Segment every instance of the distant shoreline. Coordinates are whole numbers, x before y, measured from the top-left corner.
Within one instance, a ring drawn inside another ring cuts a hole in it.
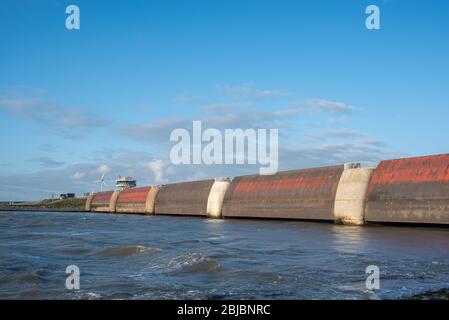
[[[86,198],[70,198],[68,199],[44,200],[39,202],[35,202],[26,204],[11,204],[13,205],[5,204],[0,204],[0,211],[49,211],[78,212],[85,212],[85,206]]]
[[[87,212],[83,209],[79,208],[48,208],[36,207],[28,206],[30,207],[20,206],[0,206],[0,211],[25,211],[46,212]]]

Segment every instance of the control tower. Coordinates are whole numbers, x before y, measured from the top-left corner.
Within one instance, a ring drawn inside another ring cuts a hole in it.
[[[116,187],[122,190],[129,188],[132,188],[136,187],[136,180],[130,177],[123,177],[119,176],[116,180]]]

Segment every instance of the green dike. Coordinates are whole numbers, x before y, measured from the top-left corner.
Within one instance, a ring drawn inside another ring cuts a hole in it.
[[[86,198],[72,198],[68,199],[64,199],[51,201],[48,200],[33,204],[28,207],[46,209],[44,208],[53,209],[71,209],[84,210],[86,201]]]

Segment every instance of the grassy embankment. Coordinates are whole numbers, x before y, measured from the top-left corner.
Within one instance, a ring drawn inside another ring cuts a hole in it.
[[[69,199],[63,199],[57,200],[43,201],[37,204],[33,205],[33,207],[45,208],[52,209],[78,209],[83,210],[85,207],[86,198],[71,198]]]
[[[2,209],[7,210],[9,209],[14,210],[39,210],[39,211],[47,209],[52,210],[63,210],[68,211],[72,210],[77,211],[84,211],[85,206],[86,198],[71,198],[69,199],[55,199],[57,200],[48,199],[40,201],[32,202],[10,206],[2,206]]]

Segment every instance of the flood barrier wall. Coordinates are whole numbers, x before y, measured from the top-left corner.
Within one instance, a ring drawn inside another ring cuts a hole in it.
[[[147,187],[133,188],[129,188],[124,190],[120,192],[117,199],[116,208],[116,213],[145,213],[146,202],[148,194],[152,187],[148,186]]]
[[[305,219],[320,220],[334,220],[333,215],[336,191],[340,177],[344,169],[344,165],[328,167],[286,171],[271,175],[253,175],[236,177],[232,181],[225,195],[223,206],[223,217],[247,217],[270,218]]]
[[[115,210],[115,204],[118,194],[118,192],[114,191],[103,191],[105,192],[100,192],[93,195],[92,198],[90,208],[91,211],[102,212],[114,212]]]
[[[186,182],[167,184],[161,187],[156,197],[155,204],[155,214],[191,215],[207,216],[207,203],[211,189],[215,181],[212,179],[208,180]]]
[[[235,177],[232,181],[226,178],[168,184],[166,185],[127,189],[119,193],[111,191],[101,192],[88,197],[86,201],[86,211],[143,213],[149,214],[196,215],[217,218],[243,217],[318,220],[324,220],[353,225],[360,225],[371,222],[389,222],[439,224],[449,224],[449,154],[438,155],[381,161],[377,168],[365,167],[352,164],[281,172],[271,175],[252,175]]]
[[[449,224],[449,154],[381,161],[371,177],[368,190],[365,218],[369,222],[427,223],[436,224]]]

